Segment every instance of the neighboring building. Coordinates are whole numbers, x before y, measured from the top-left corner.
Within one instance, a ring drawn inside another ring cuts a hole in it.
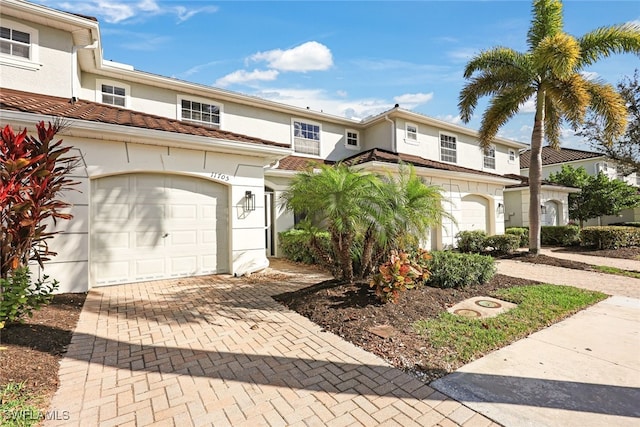
[[[542,148],[542,175],[543,179],[547,179],[551,174],[561,171],[563,165],[569,165],[576,169],[583,167],[589,175],[596,175],[599,173],[603,173],[612,179],[618,179],[627,183],[633,186],[640,187],[640,174],[635,172],[630,174],[624,175],[621,168],[612,160],[605,155],[601,153],[565,148],[555,149],[547,146]],[[605,225],[623,222],[635,222],[640,221],[640,208],[623,210],[618,216],[604,216],[587,221],[585,225]],[[522,175],[528,176],[530,163],[530,151],[526,151],[521,154],[520,162]]]
[[[36,121],[62,117],[70,126],[59,135],[82,156],[83,166],[76,173],[81,192],[69,192],[74,220],[57,224],[61,232],[52,242],[52,248],[60,254],[45,265],[46,273],[62,282],[60,292],[81,291],[97,286],[174,277],[218,273],[244,274],[268,266],[267,256],[278,256],[277,233],[294,226],[294,215],[281,207],[278,196],[287,188],[293,175],[311,163],[334,163],[340,161],[371,171],[393,171],[401,161],[415,165],[417,173],[431,183],[442,187],[447,201],[446,208],[456,221],[446,221],[423,240],[427,248],[451,247],[459,230],[483,230],[490,234],[501,234],[512,221],[506,198],[514,192],[523,191],[519,153],[527,145],[498,137],[487,151],[480,148],[476,131],[405,110],[398,106],[378,115],[357,121],[136,70],[131,66],[103,59],[99,23],[94,19],[18,0],[0,0],[1,49],[0,54],[0,124],[33,129]],[[556,198],[566,208],[566,194]],[[524,217],[523,205],[512,209]],[[564,213],[557,222],[565,223]]]

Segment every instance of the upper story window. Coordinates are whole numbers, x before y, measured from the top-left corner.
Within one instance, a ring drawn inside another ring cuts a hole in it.
[[[106,104],[128,108],[129,106],[130,86],[119,82],[102,80],[96,80],[96,101]]]
[[[509,155],[509,163],[514,163],[516,160],[516,151],[512,149],[509,149],[508,153]]]
[[[33,70],[39,69],[41,65],[37,63],[38,59],[38,31],[30,27],[3,18],[0,28],[0,63]]]
[[[345,134],[345,146],[348,148],[358,148],[359,146],[359,134],[357,131],[353,130],[347,130]]]
[[[440,134],[440,160],[445,162],[456,163],[457,161],[457,139],[454,135]]]
[[[321,129],[319,124],[307,122],[299,120],[293,120],[293,130],[294,152],[303,154],[307,154],[319,156],[320,154],[320,139]]]
[[[596,173],[602,172],[607,173],[608,171],[608,166],[607,162],[599,162],[595,164],[596,169]]]
[[[183,120],[187,120],[201,123],[212,126],[220,126],[221,110],[221,105],[207,102],[201,102],[196,100],[186,99],[180,99],[180,116]]]
[[[406,126],[406,139],[409,141],[417,142],[418,138],[418,128],[415,124],[407,123]]]
[[[495,146],[491,146],[483,150],[485,151],[484,152],[483,161],[483,167],[486,168],[491,169],[495,169],[496,167],[495,150]]]

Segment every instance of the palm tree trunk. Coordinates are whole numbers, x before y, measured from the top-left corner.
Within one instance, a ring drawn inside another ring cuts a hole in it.
[[[529,205],[529,254],[535,256],[539,255],[541,244],[540,236],[541,226],[540,222],[541,210],[541,199],[540,195],[542,175],[542,161],[541,154],[544,135],[544,125],[545,95],[544,91],[539,91],[537,95],[535,120],[531,140],[531,151],[529,177],[530,200]]]

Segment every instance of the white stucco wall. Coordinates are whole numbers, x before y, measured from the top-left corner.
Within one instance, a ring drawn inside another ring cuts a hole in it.
[[[529,220],[530,192],[528,187],[505,190],[505,210],[506,214],[513,212],[514,214],[506,224],[507,227],[527,227],[530,225]],[[541,206],[550,201],[554,201],[558,206],[559,211],[558,216],[558,225],[565,225],[569,222],[568,209],[568,193],[543,187],[541,191]]]

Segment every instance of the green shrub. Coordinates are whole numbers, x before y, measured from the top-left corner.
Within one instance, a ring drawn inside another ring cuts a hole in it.
[[[490,252],[493,254],[506,254],[514,252],[520,247],[521,237],[516,235],[510,234],[506,234],[502,235],[496,235],[487,237],[485,241],[487,246],[491,248]]]
[[[8,323],[18,322],[22,320],[24,316],[32,316],[34,311],[49,303],[53,297],[52,293],[58,288],[58,281],[49,281],[46,275],[32,283],[28,267],[21,267],[9,273],[8,277],[5,279],[0,278],[0,330]]]
[[[574,246],[580,244],[580,227],[573,225],[568,225],[564,226],[541,226],[541,244],[551,246]]]
[[[457,243],[457,247],[460,252],[467,253],[479,253],[483,252],[486,246],[486,242],[485,241],[487,236],[485,232],[478,230],[472,231],[461,231],[456,234]]]
[[[592,246],[601,249],[616,249],[624,247],[640,246],[640,228],[634,227],[600,226],[602,227],[593,226],[595,227],[586,227],[579,232],[582,246]]]
[[[279,243],[284,257],[295,262],[300,262],[308,264],[320,264],[320,262],[311,246],[311,241],[312,235],[308,230],[294,229],[279,233]],[[327,232],[319,232],[315,234],[321,247],[330,254],[330,234]]]
[[[519,247],[528,247],[529,241],[529,229],[525,227],[510,227],[505,229],[505,234],[514,235],[518,236],[520,240]]]
[[[426,285],[442,288],[463,288],[470,285],[478,283],[483,284],[490,280],[496,272],[493,257],[483,255],[458,253],[450,251],[435,251],[431,253],[432,258],[428,263],[428,267],[430,275]]]
[[[379,273],[374,275],[369,286],[374,288],[377,297],[383,301],[397,303],[400,293],[417,286],[422,285],[429,275],[428,271],[423,269],[417,262],[418,259],[425,261],[431,258],[427,251],[419,250],[417,257],[413,257],[404,252],[400,252],[392,251],[389,260],[379,267]]]

